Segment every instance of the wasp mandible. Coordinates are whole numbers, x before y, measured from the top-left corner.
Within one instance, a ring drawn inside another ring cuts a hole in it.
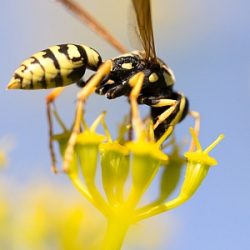
[[[132,0],[133,7],[135,11],[136,17],[138,34],[143,50],[123,54],[114,58],[103,61],[99,53],[94,49],[86,45],[68,44],[63,44],[50,47],[35,54],[23,62],[15,72],[8,86],[9,89],[40,89],[55,88],[47,98],[50,133],[50,146],[52,157],[53,166],[55,161],[52,143],[52,130],[50,110],[50,105],[62,91],[63,87],[73,83],[78,83],[82,88],[77,97],[77,105],[75,121],[65,154],[64,163],[65,170],[71,158],[77,135],[80,131],[80,126],[84,101],[94,92],[105,96],[109,99],[113,99],[121,96],[128,96],[131,103],[135,102],[149,106],[151,111],[151,115],[154,125],[154,132],[156,140],[160,138],[169,127],[173,127],[178,123],[182,121],[189,112],[195,117],[197,132],[199,125],[199,118],[198,113],[189,111],[189,104],[188,100],[182,93],[176,92],[173,88],[175,81],[174,74],[167,64],[157,57],[155,48],[153,31],[150,0]],[[103,37],[107,38],[110,34],[102,28],[103,27],[88,14],[71,0],[60,1],[79,16],[82,14],[89,25],[92,23],[99,34],[103,32]],[[82,81],[86,68],[96,72],[86,81]],[[122,45],[117,44],[117,40],[111,38],[111,43],[118,50],[122,52],[126,51]],[[132,112],[136,107],[132,105]]]

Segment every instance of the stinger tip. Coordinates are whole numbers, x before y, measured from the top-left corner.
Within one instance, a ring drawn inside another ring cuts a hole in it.
[[[21,89],[21,85],[20,81],[14,80],[12,80],[8,83],[7,88],[8,89]]]

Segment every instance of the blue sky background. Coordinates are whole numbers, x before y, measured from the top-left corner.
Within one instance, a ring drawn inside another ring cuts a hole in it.
[[[158,249],[184,250],[209,249],[250,249],[249,233],[250,233],[250,113],[250,20],[249,14],[250,2],[246,0],[231,1],[227,0],[188,0],[153,0],[153,18],[156,44],[158,56],[168,63],[177,76],[176,89],[185,93],[189,98],[192,110],[198,110],[202,117],[200,140],[204,148],[221,133],[225,133],[225,139],[211,154],[217,158],[219,165],[211,170],[204,183],[192,200],[179,208],[165,215],[158,216],[155,220],[167,223],[174,218],[173,233],[166,232],[166,239]],[[48,152],[47,126],[44,100],[48,91],[26,92],[4,90],[13,72],[22,60],[34,53],[51,45],[62,43],[83,43],[92,47],[99,51],[104,59],[116,56],[117,52],[77,20],[58,3],[52,0],[35,1],[29,0],[5,0],[1,2],[0,17],[0,114],[1,120],[0,137],[9,136],[15,141],[15,145],[9,156],[9,167],[2,175],[10,182],[17,182],[24,186],[31,176],[38,179],[45,175],[55,182],[62,182],[70,186],[65,177],[52,175],[49,170],[50,162]],[[90,1],[84,0],[80,2],[104,24],[118,38],[130,49],[134,49],[128,40],[128,1],[100,0]],[[95,95],[87,103],[87,117],[90,122],[103,110],[108,110],[108,121],[112,129],[116,128],[121,116],[127,112],[128,106],[124,98],[112,102]],[[56,104],[66,120],[72,119],[75,99],[76,87],[71,85]],[[189,117],[176,128],[178,139],[183,138],[188,132],[188,128],[193,122]],[[153,228],[152,235],[158,230]]]

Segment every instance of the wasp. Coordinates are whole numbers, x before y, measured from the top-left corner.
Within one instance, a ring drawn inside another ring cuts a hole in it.
[[[49,105],[51,104],[61,92],[64,87],[70,84],[77,83],[82,87],[77,97],[77,104],[75,121],[65,154],[64,162],[69,162],[71,158],[76,139],[76,135],[80,132],[80,125],[84,101],[94,92],[101,95],[105,95],[108,99],[112,99],[122,96],[127,96],[130,100],[132,107],[132,111],[136,120],[136,104],[149,105],[154,126],[155,140],[159,139],[169,127],[173,127],[185,118],[189,111],[189,102],[185,95],[174,90],[175,77],[172,70],[156,54],[151,15],[151,9],[150,0],[132,0],[132,4],[136,15],[137,31],[143,50],[126,53],[111,59],[103,60],[98,52],[94,49],[86,45],[70,44],[63,44],[50,47],[35,54],[23,62],[15,72],[8,86],[9,89],[40,89],[55,88],[47,98],[49,122],[50,124],[50,137],[52,137],[52,129]],[[93,18],[71,0],[60,0],[69,8],[79,16],[83,16],[83,19],[89,23],[93,22],[98,32],[103,33],[105,38],[110,35],[97,21],[93,21]],[[82,80],[87,68],[95,72],[86,82]],[[116,49],[122,52],[126,51],[123,46],[117,45],[117,40],[111,39],[112,43]],[[50,139],[50,148],[52,152],[52,159],[54,159],[52,145],[52,139]],[[192,112],[194,116],[198,117],[198,113]]]

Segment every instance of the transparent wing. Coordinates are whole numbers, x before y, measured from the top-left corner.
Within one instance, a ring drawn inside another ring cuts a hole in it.
[[[81,6],[76,2],[73,0],[57,0],[60,2],[68,9],[78,17],[84,23],[101,37],[104,39],[118,51],[121,53],[126,53],[127,49],[114,37],[111,34],[106,28],[91,15]]]
[[[137,23],[137,27],[138,31],[137,32],[139,36],[144,50],[145,50],[146,56],[146,60],[156,60],[156,53],[155,49],[153,31],[151,13],[151,9],[150,0],[132,0],[133,6],[135,11]]]

